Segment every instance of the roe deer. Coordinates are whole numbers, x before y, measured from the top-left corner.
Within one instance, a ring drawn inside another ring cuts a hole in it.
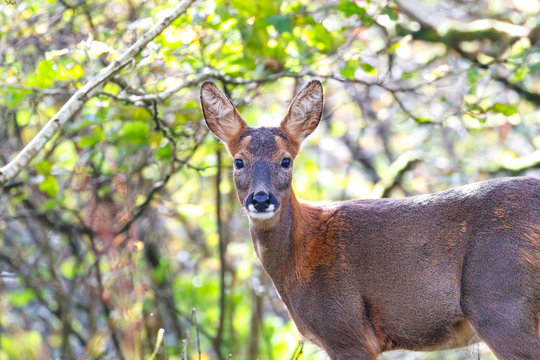
[[[223,142],[234,161],[234,178],[239,199],[247,211],[255,251],[301,334],[326,351],[331,359],[375,360],[381,352],[397,349],[420,350],[438,350],[460,347],[484,340],[500,360],[540,359],[540,178],[502,178],[464,186],[443,192],[400,199],[354,200],[320,205],[299,200],[292,190],[292,165],[302,142],[319,124],[323,107],[323,90],[320,82],[312,81],[296,96],[279,127],[249,127],[227,97],[211,82],[205,82],[201,89],[202,110],[208,127]]]

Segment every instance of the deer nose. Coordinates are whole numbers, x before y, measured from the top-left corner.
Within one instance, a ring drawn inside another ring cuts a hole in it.
[[[270,195],[262,191],[259,191],[251,197],[250,202],[258,212],[264,212],[269,206],[271,202]]]

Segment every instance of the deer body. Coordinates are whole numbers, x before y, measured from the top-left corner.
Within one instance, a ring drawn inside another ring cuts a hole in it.
[[[298,152],[300,143],[317,125],[322,111],[322,88],[319,82],[311,82],[294,100],[279,128],[248,128],[225,96],[211,83],[204,83],[201,93],[204,115],[211,130],[226,143],[228,150],[235,159],[235,181],[240,201],[244,204],[250,219],[250,231],[256,252],[297,327],[304,336],[325,350],[332,359],[375,359],[380,352],[394,349],[433,350],[461,347],[483,339],[501,359],[540,359],[540,178],[505,178],[469,185],[435,194],[399,199],[355,200],[318,205],[298,200],[291,186],[291,162]]]

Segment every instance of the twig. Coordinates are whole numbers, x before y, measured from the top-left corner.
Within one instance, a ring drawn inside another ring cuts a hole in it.
[[[399,185],[404,174],[406,172],[411,169],[414,165],[421,161],[421,154],[415,151],[411,151],[401,155],[398,159],[393,162],[388,170],[388,176],[384,176],[380,181],[376,183],[374,188],[373,193],[377,198],[383,198],[388,196],[390,192],[395,186]]]
[[[219,322],[214,343],[214,347],[219,359],[223,359],[220,346],[222,337],[225,311],[225,272],[226,268],[225,263],[225,241],[223,231],[223,225],[221,219],[221,193],[220,189],[221,177],[221,150],[218,146],[217,151],[217,163],[216,186],[216,213],[217,231],[219,239],[220,276],[220,286],[219,309],[220,309],[219,316]]]
[[[302,358],[303,352],[304,343],[302,340],[299,345],[299,350],[295,357],[293,352],[293,355],[294,356],[293,360],[298,360]]]
[[[192,314],[194,319],[196,331],[197,344],[198,354],[198,360],[201,360],[201,355],[200,340],[198,322],[196,313],[196,309],[194,307],[192,310]]]
[[[186,339],[182,340],[183,347],[181,356],[183,360],[187,360],[187,345],[189,337],[189,332],[192,325],[194,324],[196,329],[196,335],[198,354],[198,359],[201,360],[201,350],[200,343],[199,330],[196,312],[196,308],[192,308],[192,313],[191,317],[190,322],[186,330]]]
[[[65,96],[70,95],[71,97],[74,93],[74,91],[63,88],[51,89],[46,89],[37,87],[29,86],[23,86],[19,84],[2,84],[0,87],[4,87],[7,89],[14,89],[26,91],[30,92],[39,93],[43,95],[54,96]]]
[[[183,166],[186,165],[202,142],[205,136],[201,136],[201,138],[197,140],[190,153],[190,154],[183,159],[173,159],[175,163],[179,163],[178,167],[171,166],[169,171],[162,180],[155,183],[152,187],[144,202],[138,206],[132,216],[114,235],[118,235],[128,230],[132,223],[140,217],[148,207],[153,199],[154,195],[163,189],[176,171]]]
[[[183,339],[182,341],[183,349],[181,355],[182,360],[187,360],[187,339]]]
[[[162,328],[161,327],[158,331],[157,339],[156,340],[156,344],[154,350],[149,359],[150,360],[154,360],[160,347],[163,339],[164,333],[164,329]]]
[[[35,156],[46,144],[60,128],[82,108],[86,101],[96,95],[104,82],[131,62],[138,53],[152,40],[157,36],[178,17],[185,12],[194,0],[184,0],[174,8],[170,14],[149,30],[138,40],[122,55],[85,84],[82,88],[78,90],[46,124],[40,131],[17,155],[12,161],[0,169],[0,185],[16,177],[21,170],[26,167]]]
[[[111,310],[109,306],[108,302],[106,298],[104,285],[100,267],[100,255],[94,240],[92,236],[89,237],[92,251],[96,259],[94,264],[96,273],[96,278],[98,283],[99,295],[100,301],[103,307],[105,313],[107,325],[111,334],[112,339],[119,359],[124,360],[125,358],[123,354],[114,323],[114,321],[111,316]]]
[[[131,94],[125,91],[118,94],[114,94],[102,91],[100,94],[122,101],[128,102],[138,106],[151,104],[155,101],[162,102],[180,90],[186,88],[198,85],[203,81],[213,77],[217,78],[217,74],[212,72],[208,72],[197,75],[193,79],[182,82],[159,93],[155,94],[144,94],[137,90],[137,94]],[[133,92],[127,86],[125,90]]]

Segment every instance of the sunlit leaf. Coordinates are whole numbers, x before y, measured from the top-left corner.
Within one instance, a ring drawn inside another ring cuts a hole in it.
[[[347,61],[344,67],[341,71],[341,75],[347,79],[351,80],[354,79],[355,73],[359,66],[360,66],[360,62],[357,60],[350,60],[348,61]]]
[[[34,291],[28,288],[21,290],[14,290],[9,292],[8,295],[9,300],[12,306],[21,308],[26,306],[32,301],[36,299],[36,295]]]
[[[149,139],[150,127],[148,123],[144,122],[136,121],[128,122],[123,125],[118,134],[119,139],[133,144],[140,144],[147,143]]]
[[[55,177],[50,175],[46,175],[44,179],[39,185],[39,189],[48,195],[52,197],[56,196],[57,193],[59,189],[59,185]]]
[[[365,9],[358,6],[354,1],[348,0],[341,0],[339,4],[335,8],[343,12],[345,16],[350,17],[356,14],[357,15],[363,15],[367,12],[366,11]]]
[[[73,257],[69,257],[61,263],[60,268],[60,273],[67,279],[71,280],[75,277],[76,273],[75,274],[76,259]]]
[[[378,72],[376,68],[375,68],[371,65],[367,63],[360,63],[360,66],[365,73],[369,75],[375,76]]]
[[[266,17],[266,20],[269,24],[274,26],[279,33],[292,32],[293,23],[292,19],[288,16],[282,15],[274,15]]]
[[[494,112],[504,114],[502,115],[508,116],[516,114],[517,110],[517,108],[516,104],[511,105],[498,103],[493,104],[491,107],[487,109],[490,110]]]
[[[169,161],[172,155],[172,147],[170,143],[166,143],[165,145],[160,147],[157,149],[155,154],[158,159],[164,161]]]

